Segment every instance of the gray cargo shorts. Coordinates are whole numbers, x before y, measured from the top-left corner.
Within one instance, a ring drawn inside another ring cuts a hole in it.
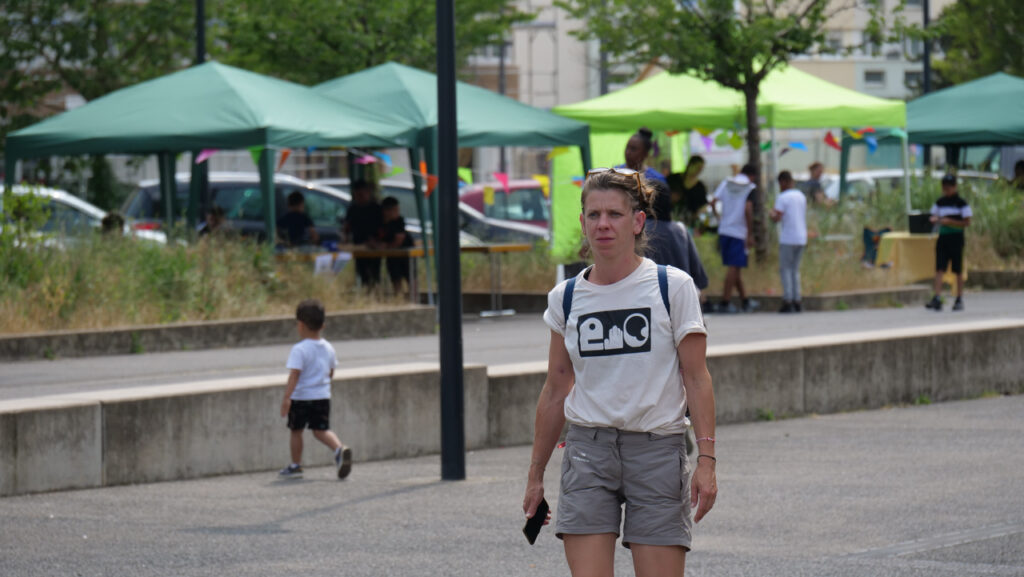
[[[633,544],[665,546],[681,546],[689,551],[691,543],[691,518],[689,470],[685,446],[685,435],[661,435],[570,425],[563,455],[560,494],[557,507],[556,534],[561,539],[564,535],[614,533],[622,536],[622,544],[628,548]],[[625,521],[622,525],[622,507],[625,503]]]

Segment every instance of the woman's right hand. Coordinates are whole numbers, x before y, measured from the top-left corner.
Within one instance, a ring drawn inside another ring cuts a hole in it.
[[[542,480],[529,480],[527,484],[523,505],[523,510],[526,515],[527,519],[532,518],[544,497],[544,488]],[[549,522],[551,515],[550,510],[544,522],[545,526]]]

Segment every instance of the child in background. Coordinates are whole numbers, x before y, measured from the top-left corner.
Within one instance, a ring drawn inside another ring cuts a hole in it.
[[[303,339],[291,349],[286,365],[290,371],[284,398],[281,405],[281,417],[287,417],[287,425],[291,432],[290,440],[291,464],[279,472],[280,477],[301,478],[303,473],[301,462],[303,446],[303,430],[308,427],[312,430],[315,438],[333,450],[338,479],[344,479],[350,473],[352,455],[350,449],[342,444],[329,425],[331,381],[337,362],[335,350],[321,335],[325,320],[325,308],[319,300],[307,299],[298,304],[296,313],[298,334]]]
[[[404,219],[400,213],[400,206],[398,200],[393,195],[383,199],[381,204],[383,227],[382,225],[381,240],[384,248],[410,248],[414,246],[413,238],[406,232]],[[396,294],[403,293],[403,281],[410,282],[409,257],[405,257],[387,257],[386,266]]]

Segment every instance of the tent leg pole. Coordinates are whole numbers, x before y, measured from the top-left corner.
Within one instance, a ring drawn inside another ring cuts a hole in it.
[[[903,151],[904,183],[904,189],[906,208],[908,215],[912,209],[910,186],[910,173],[909,148],[909,141],[908,137],[902,137],[901,141]],[[928,171],[928,164],[925,165],[925,170]]]
[[[275,154],[273,149],[266,147],[260,152],[259,163],[259,169],[261,198],[263,206],[266,236],[266,241],[270,246],[274,246],[277,238],[276,229],[276,198],[274,180],[274,164]]]
[[[423,176],[419,171],[421,157],[417,148],[408,148],[408,152],[410,161],[414,192],[418,216],[421,226],[421,240],[423,245],[428,305],[434,306],[433,277],[432,264],[433,260],[430,254],[430,249],[433,244],[429,241],[428,226],[432,223],[427,217],[424,205],[423,190]]]

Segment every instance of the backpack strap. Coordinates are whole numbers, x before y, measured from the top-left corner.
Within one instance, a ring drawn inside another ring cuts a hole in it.
[[[576,279],[575,276],[567,280],[563,297],[563,318],[567,326],[570,312]]]
[[[671,311],[668,290],[667,270],[666,265],[660,264],[657,266],[658,282],[662,300],[669,315]]]

